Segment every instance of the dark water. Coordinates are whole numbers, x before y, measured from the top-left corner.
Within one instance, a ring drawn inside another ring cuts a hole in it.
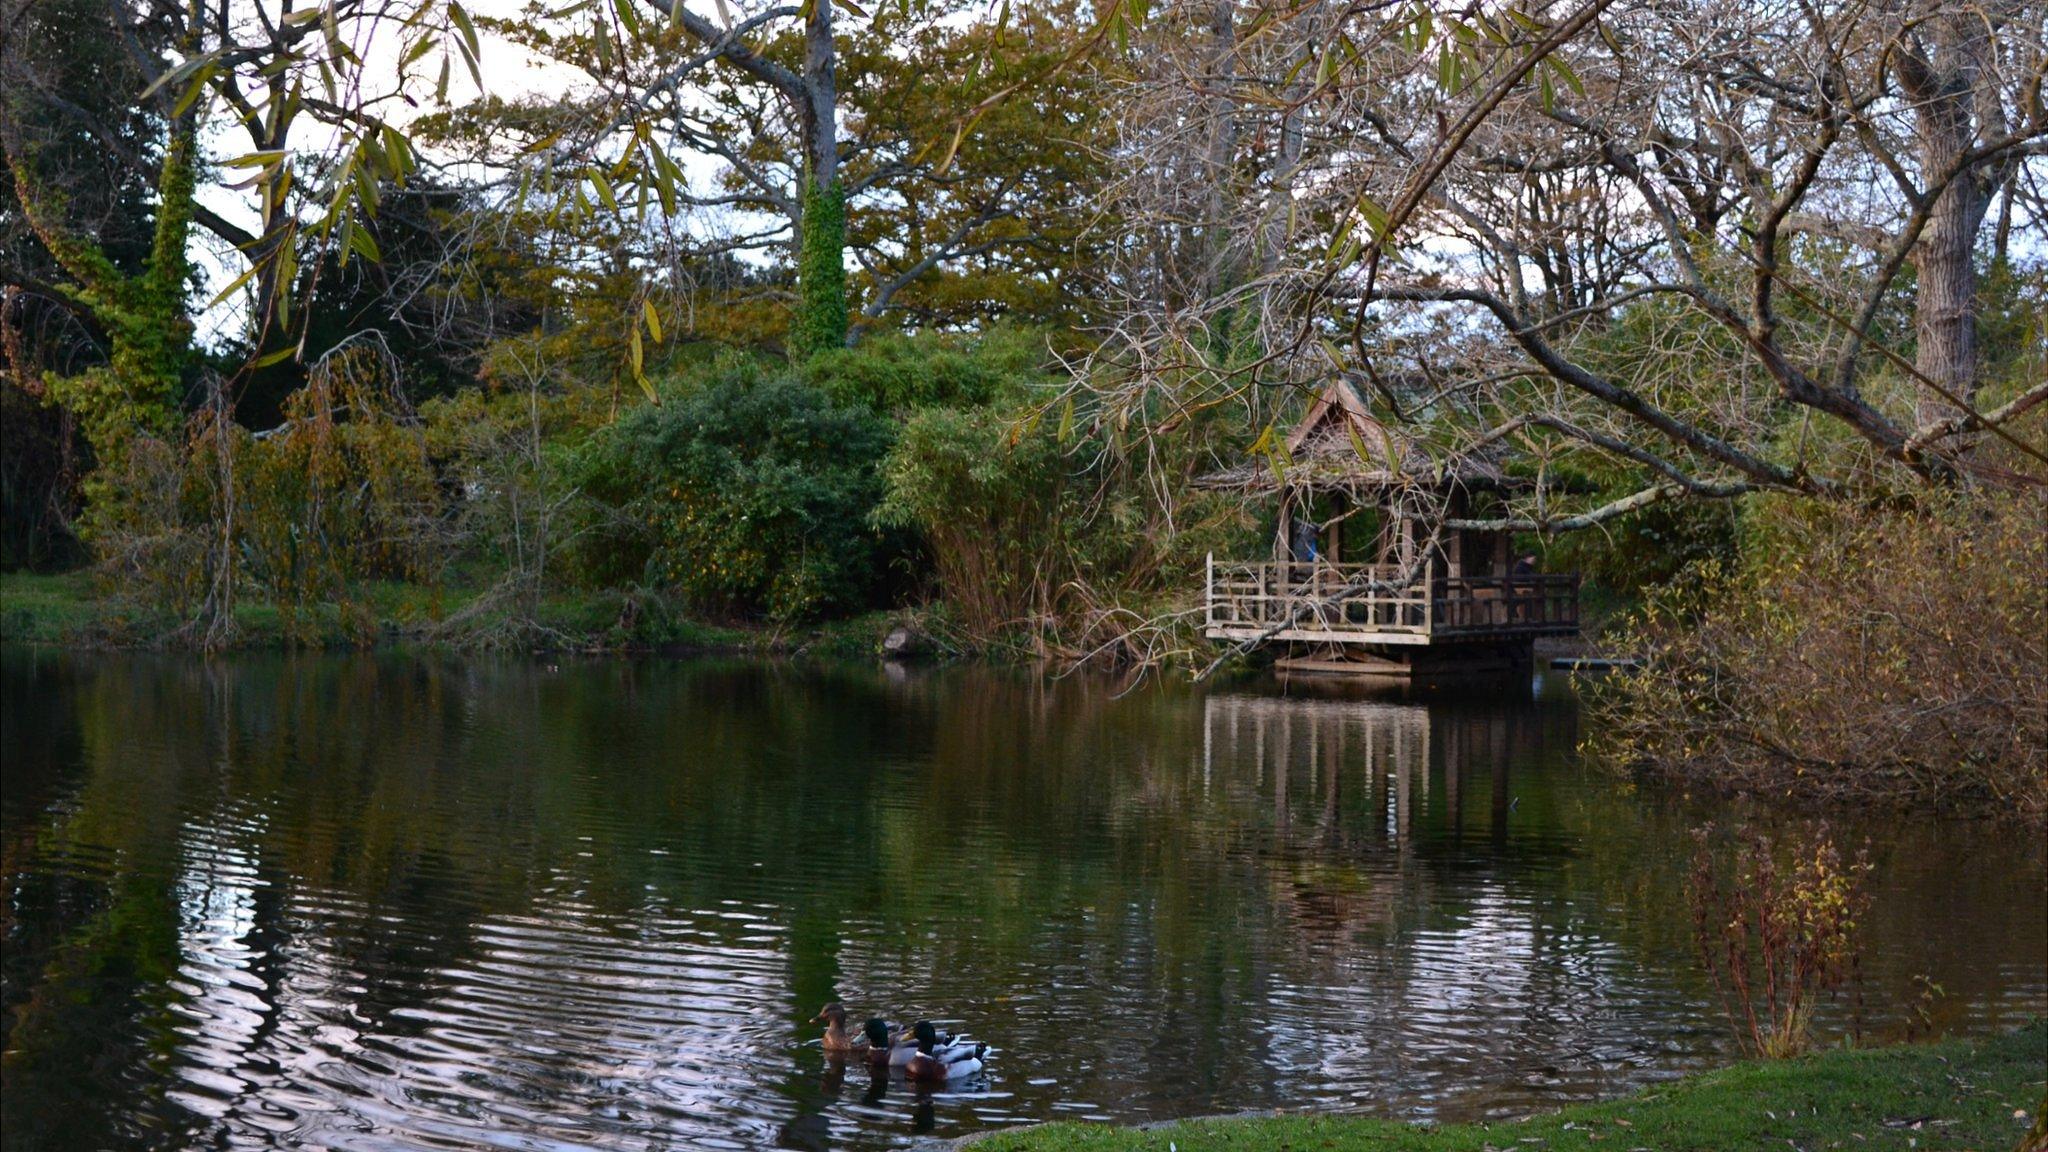
[[[1690,826],[1724,809],[1630,788],[1574,765],[1579,715],[1562,682],[1424,704],[1153,687],[1116,700],[1107,684],[974,669],[925,673],[720,662],[544,665],[403,658],[188,660],[14,653],[0,657],[4,791],[4,1138],[7,1149],[876,1147],[1054,1116],[1131,1120],[1263,1108],[1337,1108],[1412,1117],[1514,1113],[1607,1093],[1728,1057],[1727,1031],[1694,962],[1682,886]],[[1873,837],[1880,870],[1862,969],[1862,1028],[1895,1034],[1914,1016],[1916,977],[1941,985],[1929,1011],[1940,1029],[1997,1028],[2048,1006],[2048,899],[2039,844],[1977,825],[1887,817],[1847,831]],[[985,1077],[934,1095],[827,1068],[807,1019],[828,999],[970,1029],[999,1048]]]

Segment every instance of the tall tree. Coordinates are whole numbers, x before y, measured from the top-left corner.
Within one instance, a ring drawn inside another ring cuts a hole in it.
[[[190,330],[185,298],[190,265],[187,244],[194,208],[197,121],[189,108],[163,108],[165,127],[157,147],[154,221],[148,250],[132,271],[119,265],[92,228],[91,216],[74,210],[75,189],[66,178],[64,108],[53,113],[50,104],[66,100],[52,68],[64,54],[30,56],[39,47],[47,52],[54,29],[45,21],[75,15],[60,8],[42,10],[24,0],[13,0],[4,18],[9,31],[0,68],[7,81],[7,109],[0,117],[0,146],[5,148],[16,208],[63,281],[58,290],[88,315],[110,344],[106,364],[47,380],[52,397],[77,414],[88,440],[102,461],[114,459],[135,433],[165,435],[174,425]],[[199,14],[196,3],[175,23],[178,46],[190,50]],[[102,9],[98,32],[114,43],[132,30],[118,23],[118,14]]]
[[[410,69],[441,45],[444,99],[448,61],[459,55],[474,65],[477,52],[466,15],[455,0],[410,0],[381,4],[342,0],[302,9],[292,0],[57,0],[6,0],[0,11],[0,63],[7,85],[0,131],[18,212],[62,278],[55,286],[108,335],[108,366],[55,382],[60,401],[78,411],[90,436],[109,445],[136,429],[162,434],[172,426],[191,333],[186,295],[194,226],[227,243],[244,281],[261,284],[257,310],[263,321],[286,310],[303,248],[376,255],[367,225],[381,183],[402,178],[415,164],[406,136],[375,111],[410,84]],[[113,259],[60,162],[78,139],[92,139],[129,178],[150,180],[156,194],[148,255],[130,271]],[[202,153],[200,124],[216,113],[230,117],[247,133],[253,150],[223,162],[231,189],[251,192],[260,226],[252,232],[199,202],[199,175],[213,167]],[[64,69],[77,51],[52,48],[65,20],[86,29],[87,43],[119,47],[118,66],[104,66],[96,92],[68,90]],[[363,56],[381,37],[400,50],[403,61],[380,88]],[[294,147],[309,120],[322,125],[317,147]]]
[[[1931,200],[1922,234],[1913,250],[1916,270],[1916,368],[1925,385],[1917,415],[1922,425],[1961,418],[1975,401],[1978,385],[1976,254],[1980,234],[1993,197],[2013,173],[2027,149],[2010,145],[2016,113],[2022,130],[2040,115],[2040,61],[2035,60],[2031,109],[2024,93],[2013,94],[2001,80],[2002,67],[2025,62],[2011,50],[2032,32],[2038,53],[2040,13],[2028,15],[2021,5],[2000,0],[1967,5],[1923,1],[1906,6],[1888,40],[1886,59],[1910,110],[1917,181],[1902,164],[1893,168],[1900,194],[1910,202]]]
[[[1989,432],[2048,482],[2048,456],[2008,426],[2048,400],[2048,383],[2029,382],[1989,411],[1975,403],[1983,377],[1971,336],[1983,312],[1974,274],[1991,199],[2048,152],[2043,23],[2038,6],[1826,3],[1779,9],[1723,0],[1656,5],[1624,0],[1570,0],[1485,11],[1249,2],[1235,69],[1206,66],[1276,130],[1246,132],[1235,169],[1288,187],[1292,243],[1252,284],[1161,303],[1102,350],[1111,407],[1130,419],[1163,387],[1195,405],[1260,396],[1270,386],[1352,373],[1380,400],[1388,417],[1435,435],[1438,454],[1479,451],[1510,437],[1537,451],[1607,454],[1641,481],[1640,489],[1590,508],[1546,500],[1499,518],[1501,526],[1554,529],[1588,525],[1676,496],[1725,497],[1760,489],[1836,494],[1876,469],[1934,482],[1983,475],[1968,446]],[[1207,376],[1207,395],[1185,395],[1208,317],[1229,312],[1253,291],[1281,304],[1266,314],[1253,370]],[[1122,110],[1146,142],[1209,122],[1214,85],[1161,67]],[[1179,225],[1193,183],[1128,180],[1124,208],[1138,234]],[[1215,42],[1192,24],[1155,51],[1192,58]],[[1239,198],[1236,235],[1255,236],[1264,197]],[[2010,227],[2048,237],[2048,219],[2025,205]],[[1623,327],[1642,339],[1624,356],[1608,336]],[[1299,66],[1277,60],[1294,43],[1308,48]],[[1846,437],[1860,451],[1817,451]]]
[[[778,206],[790,220],[796,237],[798,298],[789,341],[792,353],[801,358],[844,343],[847,330],[844,257],[845,191],[840,182],[839,96],[833,2],[813,0],[800,7],[774,6],[734,20],[722,3],[718,22],[687,5],[656,0],[610,0],[574,9],[575,32],[508,21],[494,25],[509,38],[581,70],[595,83],[586,107],[572,110],[573,123],[559,127],[552,158],[578,164],[616,149],[624,156],[595,182],[600,200],[614,199],[614,176],[658,189],[664,209],[683,202],[702,207]],[[774,183],[718,124],[718,110],[702,107],[706,93],[726,93],[750,129],[766,131],[769,118],[783,118],[799,139],[794,185]],[[683,168],[652,140],[657,126],[685,150],[724,160],[753,183],[750,194],[722,201],[689,196]],[[793,29],[798,43],[793,54],[777,42],[776,33]],[[731,92],[735,78],[753,92]]]
[[[1075,265],[1074,244],[1087,214],[1086,191],[1100,165],[1101,104],[1084,84],[1037,88],[1033,82],[1070,61],[1089,29],[1084,11],[1068,0],[1009,15],[931,4],[891,6],[855,22],[812,10],[772,8],[714,23],[685,7],[656,18],[623,1],[579,8],[554,25],[497,21],[490,26],[522,48],[580,71],[582,80],[562,95],[488,100],[438,128],[571,212],[618,212],[641,230],[649,272],[735,253],[774,253],[796,275],[784,345],[798,359],[853,341],[892,315],[941,324],[1017,311],[1037,316],[1074,298],[1042,282]],[[956,141],[952,131],[971,116],[975,129]],[[995,97],[1028,87],[1031,96],[1006,102]]]

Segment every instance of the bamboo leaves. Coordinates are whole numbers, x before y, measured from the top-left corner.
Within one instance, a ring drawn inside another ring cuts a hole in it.
[[[470,74],[473,82],[480,91],[484,88],[480,69],[481,51],[480,42],[472,19],[462,5],[454,0],[449,0],[445,10],[459,36],[456,43],[462,59]]]
[[[661,402],[657,391],[646,373],[643,333],[657,345],[663,343],[663,333],[658,311],[651,299],[643,298],[630,324],[627,367],[634,381],[649,402],[658,406]]]

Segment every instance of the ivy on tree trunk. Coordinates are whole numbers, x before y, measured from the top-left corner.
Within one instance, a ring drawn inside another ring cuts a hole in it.
[[[828,350],[845,346],[848,334],[847,288],[844,261],[846,222],[844,188],[838,177],[836,54],[831,3],[810,4],[805,20],[805,56],[798,94],[802,114],[805,160],[797,255],[798,303],[791,321],[789,348],[793,359],[801,362]]]
[[[807,179],[802,209],[802,222],[797,272],[799,301],[791,322],[789,346],[794,360],[807,360],[821,352],[845,346],[848,331],[847,284],[843,256],[846,224],[844,187],[837,179],[825,187]]]
[[[68,220],[69,198],[43,171],[35,144],[25,144],[11,132],[4,138],[22,216],[70,280],[60,290],[99,324],[109,340],[108,359],[104,364],[68,375],[44,373],[48,400],[73,414],[97,464],[81,485],[86,514],[78,526],[80,538],[91,541],[104,532],[111,510],[128,495],[121,486],[122,465],[141,439],[173,440],[180,428],[179,393],[190,356],[192,329],[185,296],[190,268],[187,245],[195,207],[197,152],[195,124],[189,117],[174,121],[160,161],[156,218],[150,250],[140,274],[123,273],[95,239]]]
[[[67,294],[102,326],[112,344],[107,365],[48,380],[51,398],[73,412],[102,464],[115,459],[137,432],[166,437],[176,431],[179,388],[189,352],[191,325],[185,311],[186,282],[190,269],[186,248],[195,205],[195,126],[187,118],[174,126],[159,171],[157,216],[152,245],[144,270],[135,276],[122,273],[95,241],[79,234],[66,219],[67,197],[42,179],[33,145],[9,149],[16,190],[26,220],[74,283],[66,286]]]

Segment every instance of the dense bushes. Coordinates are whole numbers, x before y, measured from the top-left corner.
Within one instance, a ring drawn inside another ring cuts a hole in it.
[[[937,409],[920,412],[909,420],[887,465],[888,497],[880,512],[887,522],[917,530],[929,545],[938,592],[973,636],[985,638],[1047,620],[1053,614],[1052,600],[1070,565],[1071,535],[1079,529],[1068,495],[1073,469],[1059,442],[1044,433],[1020,435],[1016,419],[993,408]]]
[[[1021,646],[1045,656],[1126,664],[1161,661],[1185,655],[1198,609],[1204,550],[1230,555],[1249,545],[1245,506],[1232,498],[1189,491],[1188,478],[1206,464],[1199,436],[1190,433],[1173,443],[1148,445],[1156,475],[1127,464],[1114,426],[1093,424],[1064,403],[1047,409],[1044,396],[1019,395],[1007,404],[925,410],[907,421],[887,465],[888,496],[879,513],[886,521],[916,528],[929,549],[938,597],[952,610],[973,647]]]
[[[578,383],[541,340],[502,342],[483,363],[481,384],[410,409],[400,367],[378,340],[363,340],[321,360],[276,427],[255,435],[209,405],[176,442],[144,436],[106,480],[116,496],[99,507],[98,562],[115,587],[162,619],[200,620],[211,643],[239,600],[277,607],[287,637],[308,607],[362,604],[371,580],[427,585],[434,614],[406,625],[464,646],[577,641],[540,623],[546,597],[585,597],[721,617],[806,621],[925,597],[931,548],[941,552],[939,586],[1004,600],[1038,573],[1072,579],[1073,540],[1095,529],[1075,463],[1047,429],[1019,441],[1011,435],[1042,391],[1040,338],[1007,330],[980,339],[887,336],[792,367],[764,359],[727,357],[664,379],[661,404],[618,408],[615,394]],[[963,577],[975,548],[994,549],[984,579]],[[1012,621],[1019,612],[988,610],[975,617]],[[439,608],[444,580],[453,608]]]
[[[841,404],[865,406],[879,413],[899,415],[937,406],[975,407],[1016,398],[1047,379],[1040,366],[1047,354],[1042,333],[1000,326],[973,338],[930,334],[915,336],[877,333],[853,348],[838,348],[815,357],[804,366],[804,377]]]
[[[1612,682],[1596,700],[1596,750],[1618,763],[1646,766],[1709,786],[1830,799],[1980,805],[2036,821],[2048,818],[2048,524],[2038,496],[1945,494],[1901,511],[1785,503],[1754,507],[1742,565],[1704,564],[1648,603],[1629,638],[1653,658],[1646,674]]]
[[[909,599],[941,601],[966,648],[1022,648],[1060,657],[1094,654],[1127,661],[1148,655],[1127,642],[1199,589],[1200,544],[1215,544],[1242,517],[1205,497],[1187,501],[1182,483],[1148,487],[1143,470],[1123,465],[1113,432],[1060,405],[1042,334],[1000,329],[972,339],[934,335],[877,337],[853,349],[829,349],[797,368],[732,359],[665,382],[662,406],[631,410],[577,452],[573,480],[597,508],[575,545],[585,581],[598,586],[634,585],[677,595],[695,611],[797,621]],[[1173,445],[1169,466],[1184,477],[1208,461],[1190,436]]]
[[[229,642],[235,599],[246,585],[280,612],[285,635],[295,635],[307,610],[324,604],[347,608],[363,582],[380,579],[432,582],[445,556],[444,503],[419,421],[404,400],[395,365],[377,342],[365,340],[326,356],[285,406],[286,423],[259,436],[227,419],[218,400],[191,416],[181,441],[139,434],[102,477],[105,492],[94,510],[91,538],[102,574],[148,607],[188,621],[194,634],[210,645]]]
[[[323,357],[277,427],[257,436],[209,406],[177,444],[144,437],[110,482],[124,495],[102,510],[114,528],[95,540],[104,572],[163,618],[203,618],[208,642],[227,642],[216,626],[243,602],[275,606],[285,635],[308,643],[335,633],[332,609],[298,626],[310,607],[339,608],[345,633],[366,640],[379,624],[367,610],[376,580],[423,586],[393,627],[464,646],[556,644],[638,637],[648,612],[793,623],[908,603],[942,602],[960,647],[1137,662],[1185,652],[1204,548],[1230,553],[1246,516],[1238,503],[1187,493],[1186,477],[1210,465],[1216,427],[1142,443],[1061,400],[1043,334],[1001,328],[979,336],[879,336],[856,348],[827,350],[800,366],[731,355],[662,378],[659,405],[619,405],[618,393],[583,382],[544,338],[500,341],[480,365],[480,384],[410,409],[400,364],[373,338]]]
[[[347,599],[353,582],[370,579],[433,580],[446,551],[440,527],[444,504],[420,424],[405,400],[395,368],[380,364],[373,349],[360,349],[330,359],[285,403],[286,424],[274,435],[237,446],[233,497],[241,511],[240,558],[249,576],[282,608]]]
[[[771,374],[750,363],[717,368],[703,382],[685,380],[667,390],[663,404],[635,409],[595,436],[581,454],[577,478],[612,516],[584,539],[582,550],[591,578],[608,583],[639,581],[674,589],[702,610],[724,613],[762,612],[785,622],[867,605],[883,572],[888,543],[869,517],[881,496],[879,465],[891,442],[887,423],[865,407],[840,404],[791,374]]]
[[[452,495],[447,528],[456,548],[451,557],[454,579],[477,594],[436,628],[441,637],[476,647],[550,640],[540,622],[544,597],[569,585],[575,573],[567,561],[577,530],[588,522],[588,501],[577,487],[569,465],[575,446],[604,416],[589,392],[560,386],[536,341],[505,341],[487,363],[489,384],[428,401],[422,408],[430,451],[443,488]]]

